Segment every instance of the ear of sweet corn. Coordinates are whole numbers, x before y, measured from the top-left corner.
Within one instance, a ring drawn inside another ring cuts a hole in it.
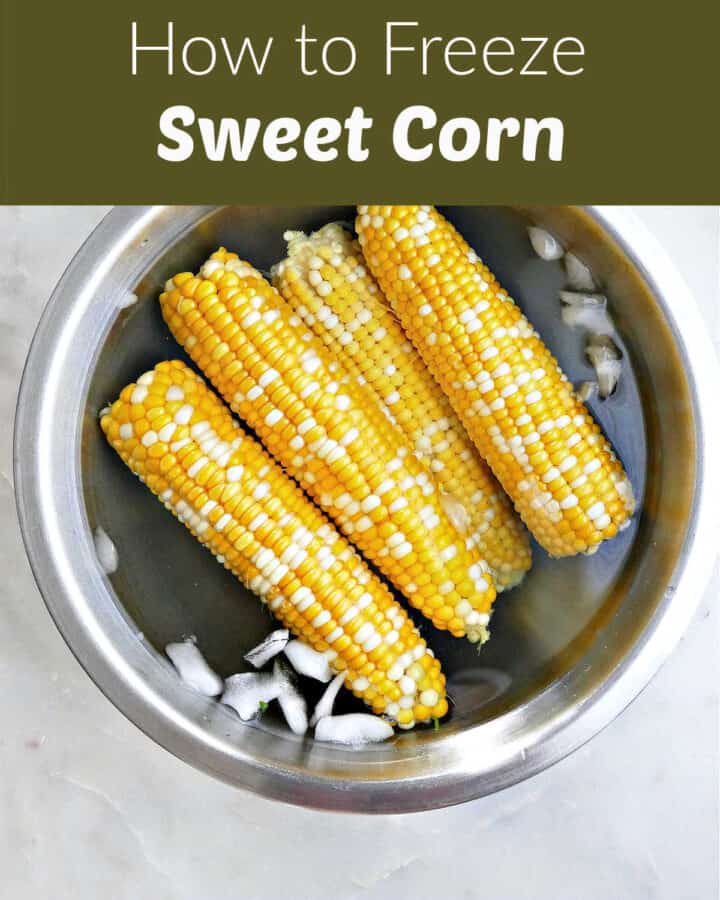
[[[470,441],[447,400],[403,330],[365,266],[360,246],[342,226],[333,222],[308,237],[300,232],[288,232],[288,257],[273,269],[274,284],[292,307],[350,373],[372,389],[391,422],[398,425],[417,454],[428,463],[442,492],[462,504],[468,516],[468,533],[491,568],[498,590],[518,584],[531,563],[528,539],[505,494]]]
[[[452,226],[431,206],[369,206],[358,208],[357,228],[365,259],[409,335],[451,401],[462,422],[536,538],[555,557],[591,551],[626,525],[634,509],[633,490],[620,462],[542,340],[491,273]]]
[[[100,421],[108,440],[128,466],[220,561],[263,600],[286,627],[328,658],[334,671],[346,673],[345,685],[377,712],[387,714],[404,727],[446,714],[447,705],[441,668],[410,620],[386,588],[335,529],[254,439],[241,430],[222,403],[183,362],[163,362],[125,388]]]
[[[311,334],[274,288],[250,265],[222,248],[204,265],[198,277],[186,272],[172,278],[160,298],[162,313],[173,334],[238,415],[250,425],[273,455],[407,598],[437,626],[475,642],[485,639],[495,590],[487,565],[453,525],[442,505],[438,489],[422,463],[408,449],[401,433],[385,417],[371,392],[361,387],[327,353],[321,342]]]

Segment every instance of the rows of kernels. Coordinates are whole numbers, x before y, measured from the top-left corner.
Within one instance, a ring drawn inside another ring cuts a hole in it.
[[[446,713],[443,676],[438,663],[401,607],[363,561],[251,436],[243,432],[217,397],[181,361],[163,362],[125,389],[100,422],[109,441],[132,470],[220,561],[267,604],[275,616],[298,636],[327,656],[334,671],[347,671],[346,685],[378,714],[388,714],[404,727]],[[437,699],[431,706],[425,702],[429,696]]]
[[[447,400],[389,308],[371,275],[367,272],[359,245],[341,225],[331,223],[309,237],[297,232],[288,232],[288,258],[274,268],[274,283],[285,299],[353,376],[364,381],[379,400],[389,420],[399,426],[419,456],[427,461],[440,488],[465,506],[470,524],[468,538],[474,542],[493,572],[498,590],[517,584],[531,564],[528,538],[505,495],[470,441]],[[448,556],[456,552],[455,543],[439,549]]]
[[[373,207],[359,208],[357,226],[365,258],[405,328],[448,396],[465,427],[536,538],[555,557],[594,550],[602,540],[613,537],[627,522],[634,509],[633,491],[620,463],[552,355],[522,313],[454,228],[433,207]]]
[[[387,420],[370,390],[357,384],[328,353],[271,285],[233,254],[220,250],[204,265],[200,278],[187,273],[176,275],[160,298],[162,312],[172,332],[238,415],[248,422],[274,456],[408,599],[437,626],[474,641],[484,640],[495,590],[488,568],[475,546],[469,548],[442,508],[441,495],[423,463],[408,450],[401,432]],[[455,543],[458,552],[450,559],[441,558],[437,549]]]

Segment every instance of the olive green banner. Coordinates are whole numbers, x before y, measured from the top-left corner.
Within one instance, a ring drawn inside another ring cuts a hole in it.
[[[678,5],[606,0],[601,3],[444,0],[353,4],[311,0],[302,3],[163,0],[99,3],[86,0],[47,4],[2,0],[2,73],[0,117],[0,201],[7,203],[206,203],[346,203],[382,199],[393,202],[428,199],[438,203],[720,202],[716,29],[709,18],[712,4],[690,0]]]

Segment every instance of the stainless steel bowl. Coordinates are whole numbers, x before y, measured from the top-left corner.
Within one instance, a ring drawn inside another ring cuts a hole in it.
[[[482,652],[423,626],[448,675],[454,711],[441,729],[399,734],[391,743],[355,752],[296,738],[271,716],[253,727],[243,726],[230,710],[197,695],[180,683],[162,655],[162,646],[184,634],[195,634],[211,663],[224,675],[239,670],[243,654],[270,628],[267,613],[162,508],[110,451],[97,428],[97,411],[128,382],[160,359],[182,355],[161,321],[156,296],[165,279],[178,270],[196,269],[210,249],[222,243],[267,268],[283,253],[282,231],[352,217],[349,208],[118,208],[106,218],[73,260],[47,307],[30,352],[18,406],[15,453],[17,502],[28,554],[48,608],[74,653],[100,688],[139,727],[177,756],[231,783],[292,803],[338,810],[400,812],[453,804],[495,791],[547,767],[598,732],[636,696],[669,653],[694,610],[717,547],[719,491],[709,463],[718,444],[708,415],[718,380],[713,354],[686,287],[666,255],[623,208],[455,208],[446,210],[535,322],[574,381],[590,377],[580,335],[561,326],[556,292],[563,282],[560,264],[543,262],[532,254],[524,229],[529,220],[545,225],[590,263],[606,288],[624,349],[624,373],[617,395],[592,407],[626,464],[643,506],[633,526],[594,556],[552,561],[535,547],[535,566],[523,585],[498,601],[492,640]],[[92,534],[98,524],[113,538],[121,557],[117,573],[106,578],[96,560]],[[121,309],[131,291],[138,303]]]

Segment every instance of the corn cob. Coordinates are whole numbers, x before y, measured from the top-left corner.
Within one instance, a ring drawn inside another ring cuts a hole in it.
[[[350,538],[411,602],[437,626],[475,642],[485,640],[495,590],[487,565],[454,527],[442,505],[437,487],[421,462],[408,449],[400,432],[387,421],[371,392],[360,386],[327,354],[321,342],[311,334],[275,290],[252,266],[221,248],[203,267],[199,277],[184,272],[171,279],[160,299],[162,314],[174,335],[238,415],[252,427],[268,449]]]
[[[101,420],[102,430],[127,465],[218,560],[261,598],[280,621],[319,652],[325,653],[334,671],[346,673],[345,685],[379,714],[383,712],[404,728],[447,712],[443,677],[439,664],[409,618],[382,583],[341,536],[254,439],[243,432],[222,403],[182,361],[163,362],[125,388]]]
[[[635,508],[631,485],[612,449],[540,337],[487,268],[457,232],[434,208],[425,206],[371,206],[358,208],[357,229],[365,258],[410,337],[450,399],[458,415],[537,540],[553,557],[591,552],[626,525]]]
[[[371,275],[364,268],[361,247],[341,225],[333,223],[307,238],[302,232],[288,232],[288,258],[273,268],[273,281],[279,292],[350,373],[372,389],[390,421],[398,425],[419,457],[425,459],[445,495],[460,502],[468,517],[468,534],[490,566],[498,591],[518,584],[531,563],[528,539],[506,496],[475,449],[447,400],[387,305]]]

